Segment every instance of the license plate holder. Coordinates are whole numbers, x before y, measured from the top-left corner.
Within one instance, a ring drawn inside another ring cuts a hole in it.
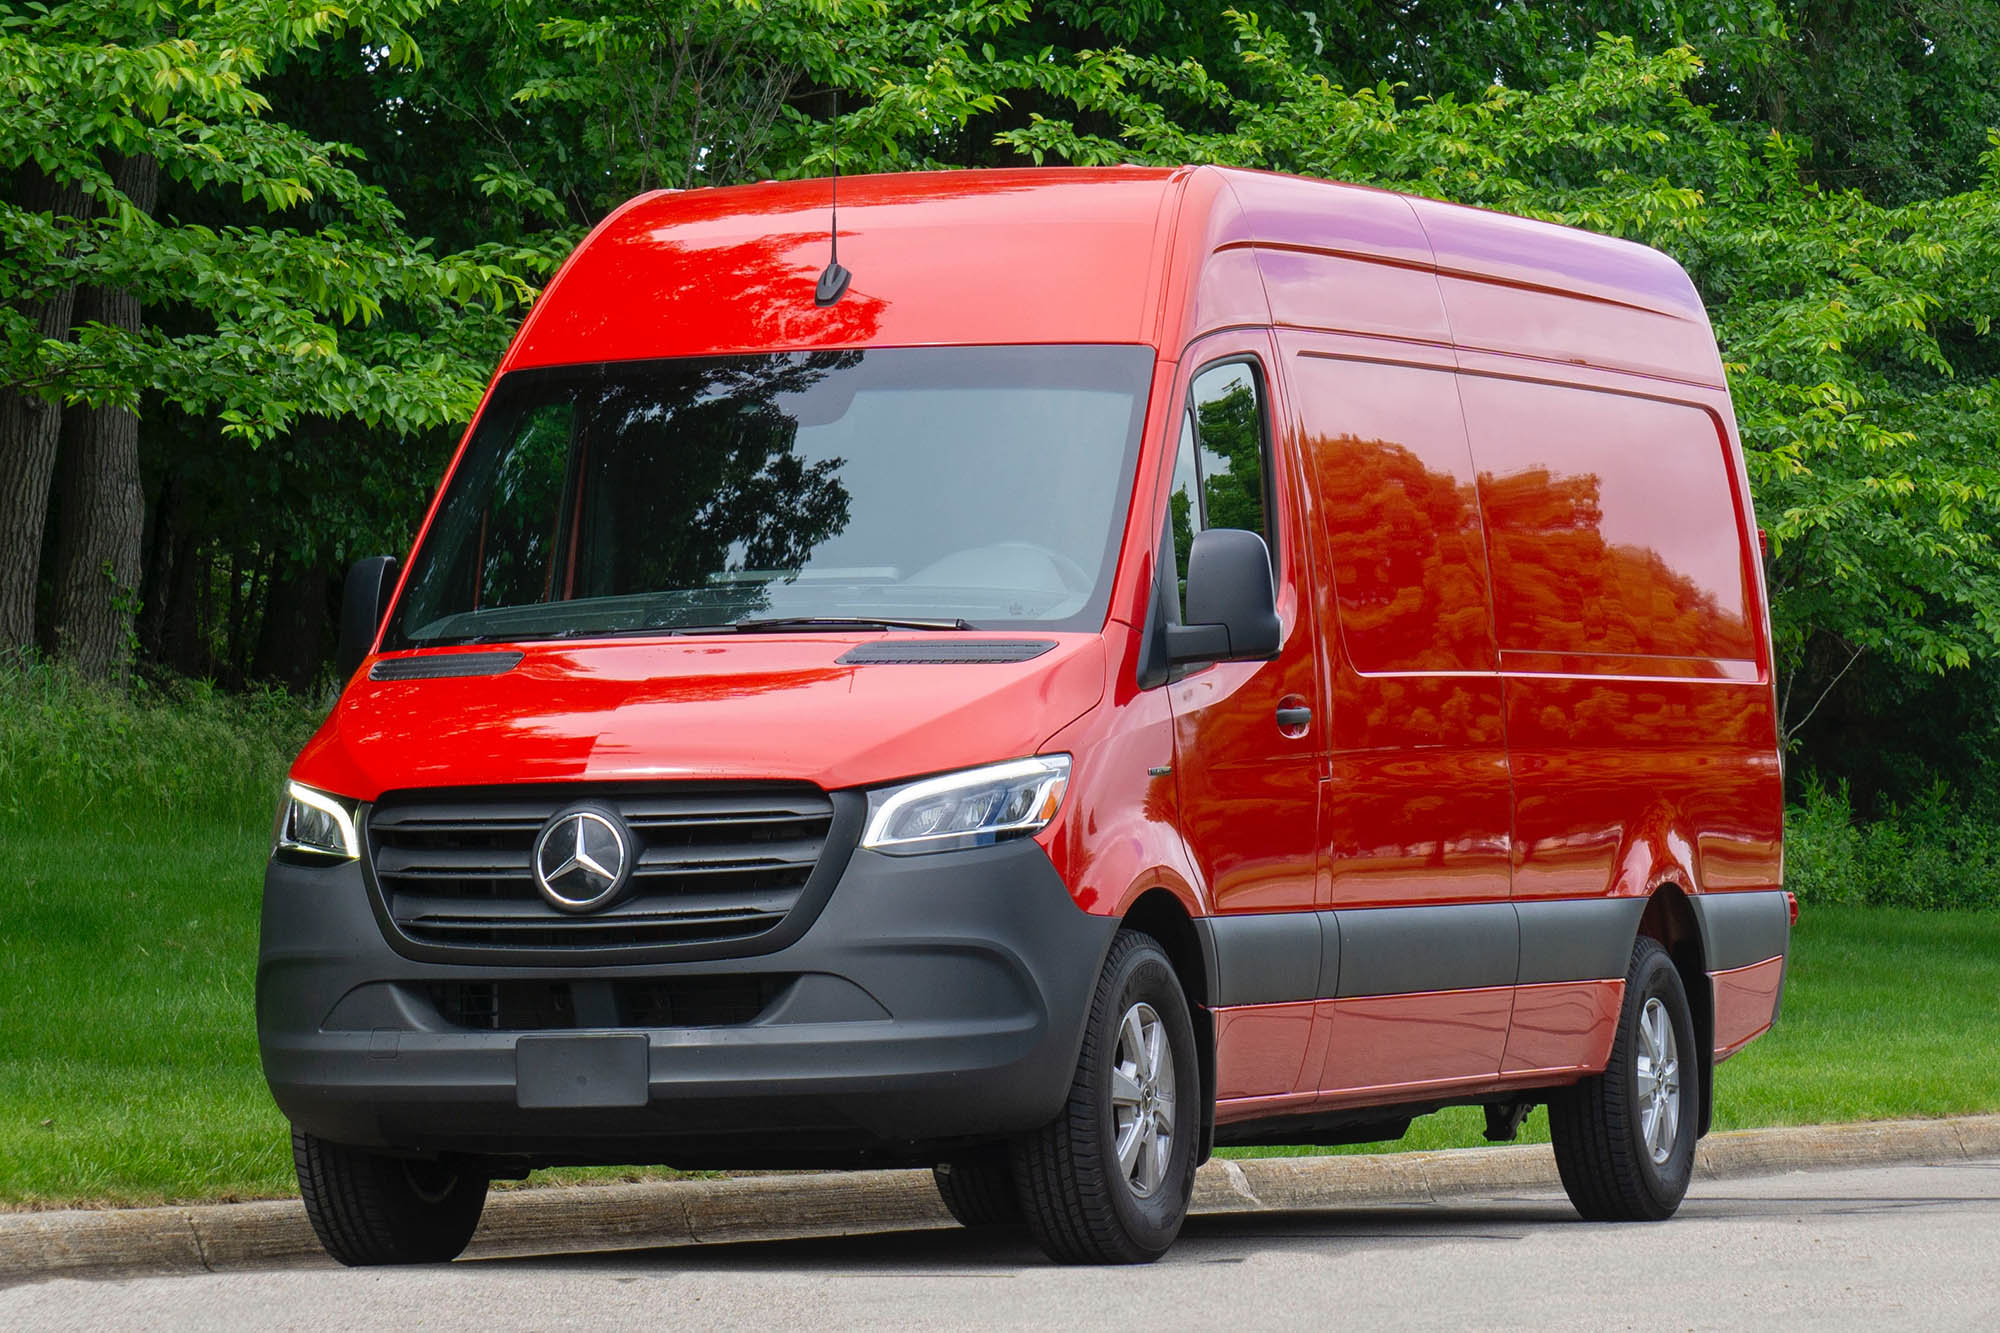
[[[649,1102],[649,1042],[643,1034],[576,1036],[526,1036],[516,1039],[516,1101],[521,1109],[641,1107]]]

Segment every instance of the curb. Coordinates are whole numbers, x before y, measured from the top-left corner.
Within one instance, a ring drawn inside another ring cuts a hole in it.
[[[476,1258],[873,1234],[953,1226],[925,1170],[872,1171],[523,1189],[493,1193],[467,1255]],[[297,1200],[119,1210],[0,1214],[0,1284],[59,1277],[107,1277],[327,1263]],[[1212,1160],[1198,1174],[1191,1211],[1200,1214],[1424,1203],[1488,1192],[1560,1188],[1554,1158],[1546,1144],[1392,1154]],[[1909,1161],[1947,1163],[2000,1156],[2000,1114],[1933,1120],[1877,1122],[1717,1133],[1701,1141],[1694,1170],[1698,1181]]]

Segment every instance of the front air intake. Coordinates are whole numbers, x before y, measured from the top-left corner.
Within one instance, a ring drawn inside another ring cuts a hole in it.
[[[422,953],[576,954],[755,942],[777,930],[807,899],[835,822],[835,801],[808,783],[689,783],[610,787],[592,784],[407,791],[386,794],[367,811],[365,843],[380,911],[394,939],[422,947]],[[564,911],[537,884],[533,863],[536,838],[556,814],[585,805],[614,812],[630,835],[630,876],[622,891],[600,911]]]

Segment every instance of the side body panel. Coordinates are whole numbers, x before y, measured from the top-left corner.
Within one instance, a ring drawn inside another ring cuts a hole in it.
[[[1221,333],[1194,343],[1182,357],[1183,383],[1220,359],[1250,355],[1262,367],[1272,436],[1268,493],[1277,545],[1276,591],[1283,638],[1278,656],[1272,661],[1225,662],[1192,670],[1164,687],[1175,719],[1175,761],[1183,834],[1214,911],[1222,917],[1267,913],[1270,924],[1250,977],[1290,963],[1316,973],[1320,945],[1313,910],[1316,904],[1316,823],[1324,750],[1319,714],[1320,629],[1300,479],[1285,441],[1286,401],[1272,371],[1273,349],[1267,333]],[[1311,1007],[1262,1006],[1222,1018],[1218,1035],[1218,1085],[1224,1097],[1289,1093],[1299,1088],[1312,1029]],[[1226,948],[1217,952],[1223,984],[1235,990],[1245,952]],[[1315,721],[1302,729],[1280,726],[1277,711],[1296,704],[1313,708]]]
[[[1669,259],[1622,242],[1372,192],[1315,195],[1309,183],[1227,172],[1240,211],[1225,244],[1256,253],[1308,485],[1305,510],[1319,546],[1330,756],[1320,809],[1319,969],[1305,966],[1310,933],[1288,931],[1282,965],[1266,967],[1263,986],[1217,996],[1223,1062],[1239,1025],[1298,1022],[1309,985],[1316,992],[1308,1065],[1297,1091],[1254,1095],[1247,1085],[1217,1109],[1220,1123],[1557,1085],[1603,1067],[1623,995],[1622,976],[1648,897],[1666,884],[1697,902],[1716,1053],[1726,1056],[1772,1021],[1786,942],[1769,932],[1781,907],[1781,793],[1762,571],[1754,558],[1754,522],[1722,368],[1693,285]],[[1281,961],[1248,920],[1214,924],[1254,956]],[[1745,932],[1736,913],[1700,913],[1703,895],[1739,897],[1765,925]]]
[[[1300,439],[1315,498],[1322,620],[1329,628],[1332,754],[1322,811],[1323,902],[1336,909],[1454,907],[1437,913],[1342,911],[1343,972],[1319,1011],[1328,1032],[1318,1086],[1327,1092],[1494,1075],[1501,1065],[1518,954],[1518,929],[1509,902],[1510,787],[1477,496],[1449,349],[1286,331],[1284,367],[1300,408]],[[1404,287],[1431,282],[1426,273],[1384,268],[1378,285]],[[1395,924],[1406,916],[1425,927],[1407,936]]]

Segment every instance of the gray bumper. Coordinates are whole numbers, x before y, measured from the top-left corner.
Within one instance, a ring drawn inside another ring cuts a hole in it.
[[[265,885],[257,1006],[263,1069],[279,1106],[298,1128],[337,1142],[403,1151],[469,1153],[539,1163],[665,1163],[698,1167],[930,1160],[939,1144],[997,1137],[1043,1125],[1060,1109],[1075,1067],[1091,992],[1117,921],[1080,912],[1040,847],[1026,841],[979,850],[900,859],[857,850],[823,909],[802,936],[778,951],[720,960],[596,968],[449,964],[408,959],[388,947],[356,863],[327,868],[271,863]],[[604,1033],[606,1028],[495,1032],[456,1026],[426,997],[435,983],[506,981],[653,982],[749,975],[772,980],[775,998],[754,1020],[719,1026],[630,1028],[621,1049],[640,1064],[619,1104],[547,1105],[546,1061],[536,1058],[528,1086],[517,1077],[518,1044]]]

